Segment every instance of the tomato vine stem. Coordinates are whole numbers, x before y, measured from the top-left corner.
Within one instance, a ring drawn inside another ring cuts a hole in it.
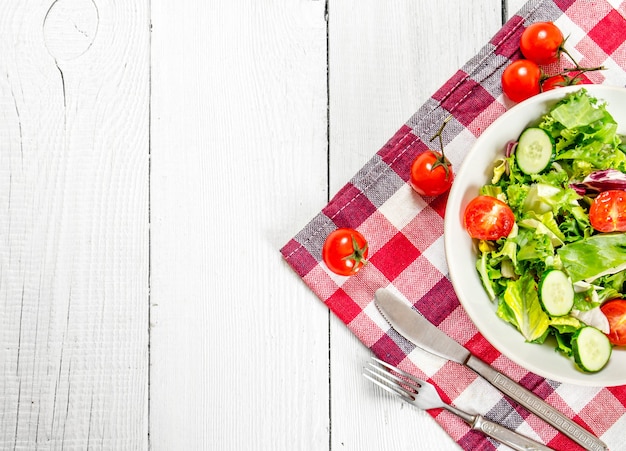
[[[437,138],[438,138],[440,149],[440,155],[435,152],[433,152],[437,157],[431,168],[432,172],[436,167],[441,166],[444,168],[446,176],[446,180],[448,180],[450,172],[450,168],[451,164],[445,156],[444,151],[444,146],[442,136],[443,131],[446,125],[451,119],[453,115],[448,115],[444,120],[438,130],[431,138],[429,142],[431,142]]]
[[[354,266],[352,272],[355,273],[363,266],[368,262],[365,256],[368,248],[368,244],[366,241],[362,248],[360,247],[354,234],[350,234],[352,242],[353,253],[342,258],[342,260],[354,260]]]
[[[540,81],[540,86],[542,86],[543,82],[554,77],[562,77],[563,79],[562,86],[566,86],[578,84],[580,78],[584,73],[597,71],[606,70],[606,66],[586,67],[581,66],[574,56],[571,54],[565,46],[568,38],[565,38],[559,48],[559,54],[564,54],[573,63],[575,67],[571,68],[564,67],[561,72],[552,75],[542,74]],[[576,74],[572,76],[573,72]]]

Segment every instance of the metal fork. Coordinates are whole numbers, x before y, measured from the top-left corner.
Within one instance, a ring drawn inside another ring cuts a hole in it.
[[[478,430],[513,449],[522,451],[543,450],[552,450],[550,448],[491,421],[486,419],[480,415],[472,415],[465,412],[444,402],[433,385],[423,380],[417,378],[383,361],[373,357],[374,364],[370,361],[362,374],[368,379],[385,390],[424,410],[436,408],[443,408],[458,416],[470,425],[472,429]]]

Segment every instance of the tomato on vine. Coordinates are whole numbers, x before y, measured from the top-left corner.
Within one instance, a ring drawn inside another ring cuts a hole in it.
[[[547,65],[556,62],[559,58],[562,51],[565,40],[561,31],[553,22],[538,22],[530,25],[523,31],[520,40],[520,49],[525,58],[534,62],[539,65]]]
[[[524,58],[513,62],[503,72],[501,81],[504,94],[511,100],[515,102],[521,102],[543,91],[547,91],[561,87],[580,83],[580,77],[587,72],[605,70],[605,66],[589,67],[582,67],[570,53],[565,46],[566,39],[559,28],[553,22],[538,22],[530,25],[523,31],[520,40],[520,50]],[[573,63],[573,67],[563,68],[560,73],[545,75],[539,66],[549,65],[558,62],[562,53]]]
[[[504,69],[501,79],[502,87],[503,91],[508,98],[515,102],[520,102],[540,93],[540,85],[542,78],[542,72],[538,65],[532,61],[524,59],[520,59],[513,62]]]
[[[327,267],[334,273],[344,276],[349,276],[354,274],[360,270],[367,261],[368,253],[368,244],[362,233],[350,228],[339,228],[330,233],[325,240],[322,250],[322,258]]]
[[[410,184],[415,191],[424,196],[434,196],[439,195],[449,190],[452,184],[454,177],[450,164],[441,153],[429,150],[416,157],[411,166],[411,171]]]
[[[576,85],[582,83],[581,77],[586,70],[573,74],[564,72],[556,75],[550,76],[544,79],[541,84],[541,88],[542,92],[544,92],[563,87],[567,86]]]
[[[541,85],[541,90],[544,92],[556,89],[567,86],[570,84],[566,78],[562,75],[557,75],[546,78]]]
[[[449,190],[454,179],[454,175],[451,164],[444,154],[444,148],[442,138],[442,133],[446,124],[452,116],[448,116],[444,121],[438,131],[431,139],[439,138],[441,152],[428,150],[417,156],[412,162],[410,174],[410,183],[413,189],[422,196],[436,196],[444,193]]]

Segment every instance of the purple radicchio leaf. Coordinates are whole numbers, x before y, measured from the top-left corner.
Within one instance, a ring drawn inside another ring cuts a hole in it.
[[[604,191],[611,190],[626,190],[626,174],[616,169],[608,169],[604,170],[599,170],[591,173],[580,182],[576,183],[571,183],[570,187],[575,190],[578,194],[583,195],[587,194],[590,195],[597,194]]]
[[[507,158],[514,154],[515,151],[518,144],[518,142],[516,141],[509,141],[506,145],[505,151],[505,155]]]

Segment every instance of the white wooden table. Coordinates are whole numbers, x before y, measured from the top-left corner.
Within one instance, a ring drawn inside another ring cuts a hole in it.
[[[25,0],[0,2],[0,450],[205,450],[316,450],[457,449],[456,445],[428,415],[382,394],[360,376],[369,351],[320,302],[281,258],[279,250],[439,87],[494,34],[524,1],[332,0],[223,0]]]

